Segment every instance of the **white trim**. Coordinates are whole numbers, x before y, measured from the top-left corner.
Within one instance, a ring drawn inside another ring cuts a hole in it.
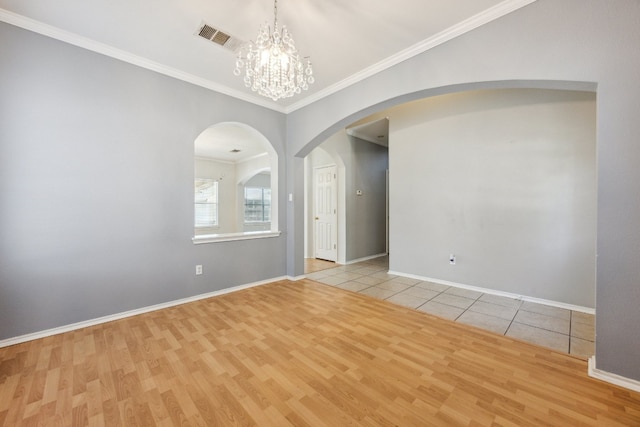
[[[145,307],[102,317],[71,324],[6,339],[0,341],[0,348],[18,344],[33,340],[47,337],[105,323],[159,310],[218,296],[287,279],[285,276],[274,278],[237,286],[168,302]]]
[[[357,83],[400,63],[475,29],[532,3],[538,0],[506,0],[498,4],[436,34],[377,63],[358,72],[318,92],[312,94],[285,108],[285,113],[290,113]]]
[[[230,165],[235,165],[236,163],[237,162],[220,159],[216,159],[209,157],[199,156],[195,155],[192,157],[196,160],[208,161],[212,161],[218,163]]]
[[[194,244],[202,244],[222,242],[246,240],[268,238],[277,237],[281,235],[281,231],[256,231],[252,232],[227,233],[221,234],[211,234],[194,236],[192,240]]]
[[[198,76],[176,69],[128,52],[41,22],[7,10],[0,8],[0,20],[15,26],[76,46],[128,63],[189,83],[269,109],[284,113],[284,107],[268,99],[247,94],[243,92]]]
[[[389,254],[385,253],[381,253],[374,255],[365,257],[345,262],[344,265],[348,265],[366,261],[386,256]]]
[[[421,276],[388,270],[388,274],[441,284],[454,287],[476,291],[488,294],[510,298],[560,308],[576,311],[588,314],[595,314],[595,309],[593,308],[575,305],[556,301],[527,296],[513,293],[486,288],[469,285]]]
[[[292,281],[298,281],[307,278],[307,276],[305,275],[301,275],[297,276],[286,276],[286,279]]]
[[[597,369],[596,366],[596,356],[591,356],[588,360],[588,375],[591,377],[637,392],[640,392],[640,381],[624,377],[617,374],[611,373]]]
[[[473,16],[383,60],[352,75],[324,89],[310,95],[297,102],[285,107],[265,98],[252,95],[144,58],[38,21],[10,11],[0,8],[0,20],[13,25],[83,48],[202,87],[260,106],[279,112],[287,114],[293,112],[400,63],[433,48],[530,4],[537,0],[506,0]]]

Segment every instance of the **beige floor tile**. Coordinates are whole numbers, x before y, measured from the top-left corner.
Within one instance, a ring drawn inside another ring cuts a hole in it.
[[[356,269],[352,270],[352,272],[357,273],[363,275],[370,275],[375,273],[384,272],[386,273],[387,269],[386,269],[382,267],[363,267]]]
[[[464,311],[464,309],[444,304],[439,303],[432,300],[427,302],[421,306],[416,309],[421,311],[441,317],[450,320],[454,320],[461,315]]]
[[[372,286],[382,283],[389,280],[390,279],[379,278],[371,276],[362,276],[356,279],[355,280],[355,281]]]
[[[413,286],[401,292],[401,294],[406,294],[425,299],[425,300],[429,300],[435,297],[441,293],[439,292],[430,290],[418,287],[419,286]]]
[[[595,330],[594,325],[585,323],[573,322],[571,324],[571,331],[570,335],[577,338],[590,341],[595,341]]]
[[[475,291],[461,288],[451,287],[450,288],[443,292],[445,292],[445,293],[463,297],[476,300],[477,299],[482,295],[482,292]]]
[[[347,265],[340,265],[336,267],[331,269],[332,270],[334,271],[334,274],[337,274],[337,272],[344,272],[349,271],[358,267]]]
[[[570,329],[570,322],[567,320],[542,314],[527,311],[519,310],[513,321],[523,324],[567,335],[569,335]]]
[[[572,323],[581,323],[588,324],[594,326],[595,324],[595,315],[575,311],[571,311],[571,319]]]
[[[346,279],[333,276],[328,276],[323,278],[315,279],[318,282],[333,286],[349,281]]]
[[[396,279],[392,279],[394,280],[384,282],[377,285],[377,287],[394,291],[399,292],[403,291],[411,287],[410,285],[400,283],[393,281]]]
[[[480,301],[489,303],[518,309],[522,305],[522,301],[517,299],[500,296],[496,295],[488,294],[484,294],[479,298],[479,302]]]
[[[517,312],[516,308],[499,305],[478,300],[467,310],[488,315],[511,321],[515,316]]]
[[[595,346],[593,341],[585,340],[571,336],[570,341],[570,354],[588,358],[595,354]]]
[[[400,293],[387,298],[387,301],[407,307],[416,308],[428,301],[425,299],[421,298],[407,294]]]
[[[355,292],[359,292],[370,287],[369,285],[368,285],[353,281],[349,281],[336,285],[337,288],[339,288]]]
[[[377,278],[381,278],[386,280],[390,280],[398,277],[398,276],[390,274],[384,271],[379,271],[381,272],[374,273],[369,275],[369,276]]]
[[[551,306],[525,301],[520,308],[520,310],[542,314],[552,317],[560,318],[569,321],[571,316],[571,311],[569,310]]]
[[[453,306],[464,309],[468,308],[474,303],[473,299],[466,298],[444,293],[442,293],[435,297],[432,301]]]
[[[380,299],[385,299],[397,293],[397,291],[381,288],[377,286],[373,286],[363,290],[359,292],[359,293],[374,297]]]
[[[380,261],[378,260],[372,260],[367,264],[376,267],[381,267],[387,270],[389,269],[389,264],[388,259]]]
[[[508,320],[484,314],[467,310],[455,320],[456,322],[460,322],[500,334],[504,335],[511,322]]]
[[[392,281],[392,282],[411,286],[416,284],[420,282],[420,280],[406,277],[396,277],[390,280]]]
[[[415,284],[415,286],[434,291],[441,292],[442,292],[450,288],[449,286],[441,284],[426,281],[422,281]]]
[[[341,278],[347,280],[354,280],[364,276],[363,275],[353,272],[341,272],[339,273],[334,275],[334,277]]]
[[[569,351],[569,336],[519,323],[515,322],[512,322],[505,335],[559,351],[566,353]]]
[[[306,275],[307,278],[312,280],[316,280],[327,277],[328,277],[334,274],[329,272],[329,271],[330,270],[322,270],[324,271],[320,271],[312,273]]]

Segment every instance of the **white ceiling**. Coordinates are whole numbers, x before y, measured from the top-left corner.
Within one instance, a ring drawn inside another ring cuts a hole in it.
[[[255,158],[261,155],[267,155],[268,141],[254,129],[246,125],[232,122],[227,122],[214,125],[208,128],[204,131],[196,138],[194,148],[194,154],[196,157],[211,158],[221,161],[232,163],[237,163]]]
[[[350,126],[346,130],[348,134],[364,140],[370,142],[383,146],[388,147],[389,141],[389,118],[383,118],[364,123]]]
[[[287,25],[301,54],[311,56],[316,81],[307,92],[275,103],[246,89],[241,78],[233,75],[235,57],[232,52],[195,35],[203,21],[241,40],[255,39],[258,28],[263,22],[273,22],[273,0],[135,0],[0,0],[0,20],[7,22],[134,63],[280,111],[291,111],[371,74],[530,3],[535,0],[397,0],[393,1],[357,0],[280,0],[278,4],[279,23]]]

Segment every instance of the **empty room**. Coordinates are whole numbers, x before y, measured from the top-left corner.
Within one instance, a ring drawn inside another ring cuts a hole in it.
[[[372,425],[532,425],[640,425],[640,129],[640,3],[634,0],[523,0],[359,2],[270,1],[228,2],[143,2],[0,0],[0,426],[215,425],[303,426]]]

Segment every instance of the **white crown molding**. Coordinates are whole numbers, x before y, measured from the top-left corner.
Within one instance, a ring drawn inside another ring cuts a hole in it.
[[[0,21],[82,48],[143,68],[189,83],[260,106],[283,113],[285,112],[284,107],[272,101],[265,98],[249,95],[245,93],[197,76],[176,69],[150,60],[145,58],[61,29],[4,9],[0,8]]]
[[[287,114],[311,104],[413,57],[530,4],[538,0],[506,0],[439,33],[389,57],[349,77],[286,107],[264,98],[253,96],[214,82],[173,68],[58,28],[0,8],[0,20],[27,30],[31,31],[92,51],[165,75],[263,107],[279,112]]]
[[[285,280],[288,277],[282,276],[274,278],[237,286],[168,302],[119,313],[76,323],[36,332],[2,340],[0,340],[0,348],[18,344],[42,338],[72,331],[134,316],[197,301],[230,293],[250,288]]]
[[[538,0],[506,0],[494,6],[467,19],[435,35],[420,42],[352,75],[345,79],[307,97],[285,108],[285,113],[290,113],[313,103],[387,69],[404,61],[436,47],[444,43],[530,4]]]
[[[637,392],[640,392],[640,381],[628,378],[612,373],[600,370],[596,368],[596,358],[597,357],[593,356],[588,359],[588,375],[591,377]]]

